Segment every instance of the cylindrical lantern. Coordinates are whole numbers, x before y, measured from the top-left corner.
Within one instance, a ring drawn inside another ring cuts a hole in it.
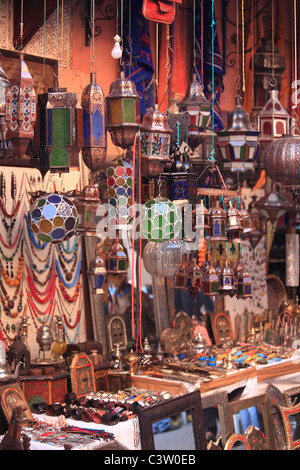
[[[47,93],[38,95],[38,117],[35,128],[35,134],[33,144],[35,154],[40,158],[40,168],[42,172],[68,172],[70,169],[79,170],[79,152],[83,145],[83,132],[82,109],[78,102],[76,93],[68,93],[66,88],[53,87],[55,88],[49,88]]]
[[[141,136],[141,167],[143,176],[150,177],[159,175],[163,172],[166,163],[170,162],[169,152],[170,150],[170,140],[173,130],[169,127],[167,115],[158,110],[158,105],[155,105],[155,109],[146,113],[142,121]]]
[[[84,88],[81,99],[81,104],[83,111],[83,140],[82,157],[85,164],[91,171],[97,171],[102,168],[106,159],[107,145],[106,116],[106,105],[104,93],[101,87],[96,82],[96,73],[92,72],[90,75],[90,84]]]
[[[24,53],[21,52],[19,61],[10,79],[10,85],[6,94],[6,112],[5,117],[7,125],[7,137],[12,143],[16,158],[22,158],[26,152],[29,142],[33,138],[34,132],[33,126],[36,120],[36,94],[34,88],[34,81],[24,60]]]
[[[259,151],[258,140],[259,132],[252,127],[250,120],[250,116],[242,106],[242,99],[239,95],[235,97],[236,106],[233,111],[228,115],[227,126],[223,131],[218,132],[218,143],[222,156],[224,172],[235,173],[239,173],[254,172],[254,165]]]
[[[180,154],[178,148],[173,155],[173,162],[169,173],[167,172],[162,175],[167,178],[168,184],[168,191],[169,197],[175,202],[197,203],[197,177],[196,173],[194,173],[192,165],[190,163],[188,154],[182,155]]]
[[[35,200],[29,210],[28,217],[28,223],[30,228],[33,233],[40,241],[45,242],[59,243],[67,240],[76,234],[78,226],[78,212],[75,205],[65,196],[54,193],[43,196]]]
[[[183,240],[171,240],[160,243],[156,242],[148,242],[143,251],[143,256],[144,266],[148,273],[155,277],[160,277],[173,278],[182,259],[185,250],[185,246]]]
[[[78,232],[84,235],[89,236],[93,236],[97,237],[97,226],[100,221],[104,218],[105,214],[105,208],[101,204],[99,196],[99,192],[98,188],[94,185],[91,184],[84,187],[81,194],[80,198],[74,202],[76,206],[78,213],[79,220],[78,227]]]
[[[300,181],[300,138],[296,137],[287,136],[275,140],[268,145],[262,157],[262,164],[268,176],[275,182],[282,183],[286,185],[299,185]]]
[[[270,142],[271,143],[274,139],[282,138],[281,137],[289,134],[289,114],[283,107],[279,100],[279,93],[277,89],[270,89],[270,97],[268,101],[263,109],[258,116],[258,129],[260,133],[259,144],[264,151]]]
[[[130,80],[126,78],[124,72],[121,72],[121,77],[113,82],[110,86],[109,94],[106,98],[107,116],[107,129],[110,133],[113,144],[124,149],[128,148],[134,144],[135,136],[140,127],[140,102],[141,98],[138,94],[134,83]]]
[[[285,284],[286,286],[297,287],[299,286],[299,234],[295,233],[287,233],[286,236],[286,279]]]
[[[187,88],[185,96],[178,104],[180,111],[187,111],[190,117],[190,123],[188,127],[188,144],[193,151],[201,143],[203,136],[203,131],[211,126],[211,104],[204,94],[203,87],[199,82],[195,74],[194,74],[192,79]]]
[[[89,268],[87,274],[93,294],[104,294],[103,286],[106,276],[106,269],[105,262],[98,252],[98,249],[95,250],[95,255],[92,259],[89,264]]]

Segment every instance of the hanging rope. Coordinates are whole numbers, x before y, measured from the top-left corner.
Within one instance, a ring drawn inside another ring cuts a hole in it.
[[[244,93],[245,89],[245,27],[244,8],[244,0],[242,0],[242,90]]]
[[[211,23],[212,33],[211,38],[212,36],[212,52],[211,50],[212,58],[212,132],[212,149],[210,157],[212,161],[214,161],[215,151],[215,140],[214,133],[215,113],[214,109],[215,103],[215,82],[214,51],[214,38],[215,30],[214,9],[214,0],[212,0],[212,19]]]
[[[294,0],[294,68],[295,78],[294,76],[295,82],[295,86],[297,83],[297,76],[298,72],[297,67],[298,69],[297,60],[297,2],[298,1]],[[294,104],[293,109],[297,108],[297,104]]]

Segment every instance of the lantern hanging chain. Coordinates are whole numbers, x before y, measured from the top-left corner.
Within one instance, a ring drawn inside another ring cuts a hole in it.
[[[23,28],[24,24],[23,21],[24,11],[24,7],[23,0],[21,0],[21,9],[20,26],[20,50],[24,49],[23,48]]]
[[[214,110],[215,102],[215,75],[214,54],[214,38],[215,30],[214,9],[214,0],[212,0],[212,19],[211,23],[212,33],[211,35],[212,39],[211,49],[212,48],[211,52],[212,58],[212,111],[212,148],[210,156],[211,160],[214,161],[215,159],[215,142],[214,135],[215,113],[215,108]]]
[[[239,8],[238,3],[239,5],[239,0],[236,0],[236,26],[237,24],[236,33],[236,44],[237,50],[236,65],[237,73],[235,78],[233,79],[237,82],[236,86],[236,90],[239,91],[240,89],[240,80],[241,82],[240,75],[240,56],[239,37]]]
[[[159,47],[159,25],[160,24],[156,23],[155,28],[155,35],[156,37],[155,42],[156,56],[155,60],[156,64],[155,85],[156,103],[157,105],[158,103],[158,86],[159,78],[158,74],[159,60],[158,45]]]
[[[297,78],[298,72],[297,67],[298,69],[297,60],[297,0],[294,0],[294,71],[295,77],[294,75],[295,85],[297,84]],[[297,103],[296,103],[291,107],[295,110],[297,107]]]
[[[270,81],[270,85],[275,86],[277,85],[277,81],[275,78],[275,24],[274,5],[274,0],[272,0],[272,78]]]
[[[244,0],[242,0],[242,7],[241,5],[242,11],[242,90],[244,93],[245,89],[245,11]]]
[[[46,47],[46,6],[47,0],[44,0],[44,9],[43,28],[43,85],[45,90],[45,69],[46,71],[45,65]]]

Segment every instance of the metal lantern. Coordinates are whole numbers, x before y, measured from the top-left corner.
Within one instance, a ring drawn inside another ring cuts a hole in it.
[[[232,243],[241,243],[242,240],[241,240],[243,229],[240,219],[240,213],[238,209],[234,207],[232,202],[230,199],[229,204],[227,211],[227,229],[226,227],[228,240]]]
[[[210,217],[210,240],[213,241],[227,241],[226,230],[226,218],[227,220],[226,212],[222,209],[220,205],[220,201],[217,201],[216,205],[210,209],[209,215]]]
[[[279,100],[279,93],[277,89],[270,89],[270,96],[265,106],[258,116],[258,129],[260,133],[259,144],[264,151],[266,148],[273,140],[278,139],[285,135],[289,134],[289,122],[290,118],[288,113],[283,107]]]
[[[141,167],[143,176],[150,177],[160,175],[163,171],[166,163],[170,162],[169,151],[170,153],[170,141],[173,130],[169,127],[167,115],[158,110],[158,105],[155,105],[155,109],[145,114],[142,122],[141,133]]]
[[[211,103],[205,96],[203,89],[203,85],[198,82],[196,74],[194,74],[192,79],[187,88],[185,96],[178,104],[180,111],[187,111],[190,117],[190,124],[188,127],[188,144],[193,151],[200,144],[203,137],[203,131],[211,126],[212,119],[211,118]]]
[[[186,290],[186,281],[188,273],[190,269],[190,262],[189,262],[187,253],[184,253],[182,259],[182,260],[177,269],[175,275],[175,289]]]
[[[34,153],[40,158],[40,168],[42,172],[66,172],[79,169],[79,152],[83,145],[83,132],[82,109],[78,102],[76,93],[69,93],[66,88],[54,87],[48,89],[47,93],[38,95],[38,117],[35,128],[35,135],[33,143],[34,149]]]
[[[268,145],[262,157],[263,166],[268,176],[272,181],[285,184],[286,185],[300,185],[300,138],[298,137],[287,136],[275,140]]]
[[[252,281],[249,275],[245,269],[245,266],[243,265],[241,270],[237,273],[237,298],[244,299],[248,298],[252,298]]]
[[[173,278],[182,260],[183,255],[185,251],[185,243],[181,240],[171,240],[160,243],[156,242],[148,242],[144,249],[143,254],[144,268],[145,266],[146,271],[154,277],[158,277]]]
[[[78,212],[76,207],[70,199],[62,195],[54,193],[37,198],[29,209],[28,218],[29,227],[33,233],[40,241],[44,242],[59,243],[67,240],[76,234],[78,226]]]
[[[202,271],[195,258],[194,257],[191,261],[190,259],[189,267],[185,280],[186,284],[185,285],[186,290],[191,290],[192,292],[199,291],[201,290],[202,286]]]
[[[142,207],[141,214],[141,232],[143,237],[151,241],[161,242],[178,238],[181,238],[182,228],[182,215],[180,210],[173,202],[166,198],[159,197],[145,203]]]
[[[12,143],[16,157],[22,158],[26,152],[28,145],[34,134],[34,124],[36,120],[36,94],[34,88],[34,81],[24,60],[24,53],[21,52],[19,61],[10,79],[10,85],[7,90],[6,95],[6,109],[5,118],[7,125],[7,137]]]
[[[193,172],[193,168],[189,161],[189,155],[187,154],[181,155],[177,148],[173,156],[173,162],[169,173],[163,173],[162,176],[166,176],[168,183],[169,194],[173,202],[197,203],[197,175]]]
[[[93,294],[104,294],[103,286],[107,273],[106,268],[106,264],[103,258],[99,254],[97,248],[95,251],[95,256],[91,259],[87,273],[87,277],[88,277],[91,288]]]
[[[219,290],[224,294],[232,295],[234,293],[235,289],[235,278],[234,273],[232,269],[228,264],[227,260],[225,265],[221,271],[220,276],[220,281]]]
[[[292,203],[286,198],[276,190],[272,190],[263,197],[256,202],[256,206],[263,216],[273,224],[275,224],[288,210],[292,208]]]
[[[110,275],[114,275],[125,274],[127,273],[128,265],[128,259],[123,247],[119,242],[120,241],[116,241],[113,245],[107,257],[107,274]]]
[[[84,235],[89,236],[97,236],[97,226],[100,221],[104,218],[105,214],[105,208],[101,204],[99,193],[97,186],[90,184],[84,187],[79,198],[75,203],[78,213],[79,220],[78,227],[78,232]]]
[[[134,144],[135,136],[140,127],[140,102],[141,98],[138,94],[134,83],[125,76],[124,72],[121,72],[121,77],[113,82],[110,86],[110,90],[108,96],[106,97],[107,117],[107,129],[110,133],[113,144],[123,149],[127,149]]]
[[[252,201],[249,205],[248,210],[249,208],[250,221],[252,229],[248,236],[249,242],[252,247],[253,251],[266,233],[266,219],[261,213],[256,206],[257,196],[252,196]]]
[[[219,293],[219,277],[217,273],[215,268],[213,267],[211,263],[210,262],[208,269],[207,268],[203,274],[203,294],[209,297],[213,297]]]
[[[250,120],[250,116],[242,106],[242,98],[236,95],[235,100],[236,105],[233,111],[229,114],[226,128],[218,133],[218,145],[220,149],[224,171],[231,174],[234,173],[245,173],[254,172],[254,167],[259,149],[258,140],[259,132],[252,127]]]
[[[106,116],[106,105],[104,93],[101,87],[96,82],[96,73],[92,72],[90,75],[90,84],[84,88],[81,99],[81,104],[83,111],[83,140],[82,157],[85,164],[91,171],[97,171],[103,167],[106,159],[107,145]]]
[[[244,239],[246,239],[253,229],[251,223],[251,218],[249,213],[245,206],[245,204],[243,200],[241,202],[241,208],[239,211],[240,222],[242,227],[243,240]]]

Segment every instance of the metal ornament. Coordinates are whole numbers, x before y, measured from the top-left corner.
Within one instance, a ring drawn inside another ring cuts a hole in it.
[[[138,94],[134,83],[125,76],[124,72],[121,72],[121,76],[110,85],[110,90],[108,96],[106,97],[107,117],[107,129],[110,133],[113,144],[123,149],[127,149],[134,144],[135,136],[140,127],[140,102],[141,98]]]
[[[145,114],[143,118],[141,130],[141,165],[142,175],[146,177],[151,177],[160,175],[164,170],[165,165],[170,162],[170,155],[169,157],[171,135],[173,131],[169,125],[167,115],[159,111],[158,105],[155,105],[155,109]]]
[[[84,88],[81,99],[81,104],[83,111],[83,139],[82,157],[85,164],[91,171],[97,171],[103,167],[106,159],[107,145],[106,114],[106,105],[104,93],[101,87],[96,82],[96,73],[92,72],[90,75],[90,84]]]
[[[10,85],[7,90],[6,95],[6,107],[5,118],[7,125],[7,137],[12,143],[16,157],[23,158],[29,143],[34,135],[34,125],[37,117],[36,102],[36,94],[34,88],[34,81],[24,60],[24,53],[21,52],[19,61],[10,79]]]
[[[263,151],[274,139],[277,139],[289,134],[289,121],[290,117],[287,111],[283,107],[279,100],[279,93],[277,89],[271,89],[269,99],[265,106],[258,116],[258,129],[261,134],[259,140],[260,145]]]
[[[61,173],[79,169],[79,153],[83,145],[83,131],[82,110],[77,98],[77,94],[68,92],[66,88],[54,87],[48,89],[47,93],[38,95],[38,116],[35,128],[35,133],[33,143],[33,147],[34,153],[40,158],[40,170],[45,173],[48,171]]]
[[[192,81],[188,85],[185,96],[178,104],[180,111],[187,111],[190,117],[190,124],[188,127],[188,143],[193,152],[203,139],[203,132],[211,126],[212,119],[211,118],[211,103],[205,96],[203,90],[203,86],[197,79],[196,73],[195,75],[194,73]]]
[[[285,184],[286,185],[295,185],[300,184],[300,138],[298,137],[287,136],[275,140],[268,145],[262,157],[262,164],[268,176],[272,181]]]
[[[183,255],[185,251],[185,243],[181,240],[171,240],[160,243],[158,242],[148,242],[144,249],[143,254],[144,267],[148,273],[155,277],[173,278],[182,260]]]
[[[217,133],[218,137],[218,145],[222,156],[224,172],[229,171],[229,173],[240,173],[253,172],[259,149],[258,141],[259,131],[255,130],[252,126],[249,115],[242,106],[242,98],[236,95],[235,100],[236,105],[233,111],[229,114],[227,122],[227,127],[223,130]]]
[[[107,271],[106,270],[106,264],[102,257],[99,255],[98,248],[95,251],[95,256],[91,259],[87,273],[87,277],[88,277],[91,288],[93,294],[104,294],[103,286],[106,276]]]

